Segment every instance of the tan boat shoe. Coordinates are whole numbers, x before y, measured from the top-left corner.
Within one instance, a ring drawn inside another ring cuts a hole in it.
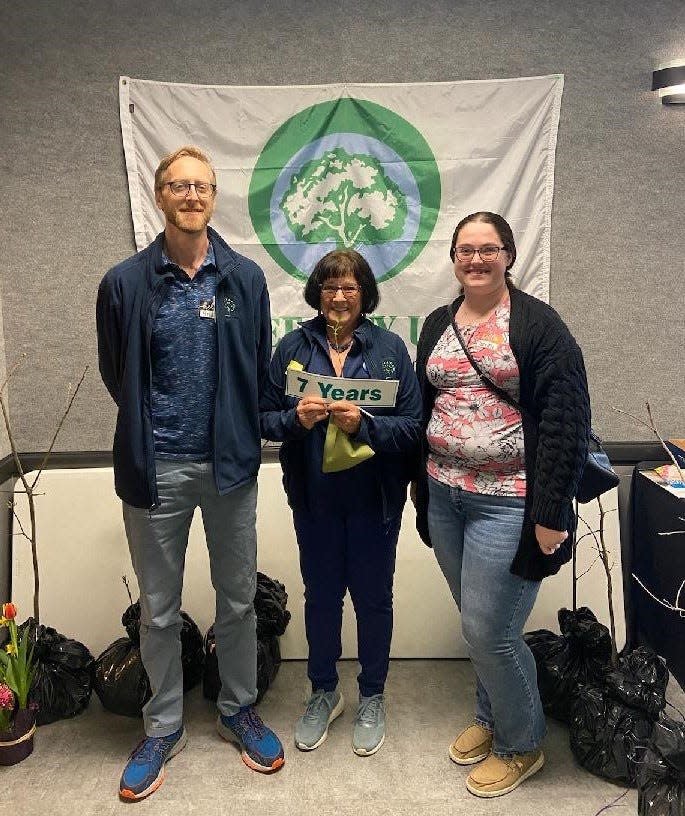
[[[466,781],[466,788],[473,794],[479,797],[488,798],[500,796],[509,793],[519,786],[522,782],[542,768],[544,764],[544,755],[540,749],[526,754],[516,754],[510,757],[500,757],[492,754],[476,768],[471,772]]]
[[[470,765],[481,761],[489,755],[492,745],[492,733],[480,725],[474,722],[458,735],[449,748],[449,755],[452,761],[460,765]]]

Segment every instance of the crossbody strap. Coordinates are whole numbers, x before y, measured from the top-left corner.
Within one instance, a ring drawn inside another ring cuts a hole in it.
[[[456,316],[456,312],[450,305],[449,309],[450,321],[456,336],[467,359],[482,381],[488,388],[522,414],[522,407],[511,395],[492,381],[482,370],[467,347],[457,323]]]
[[[492,381],[482,370],[468,349],[466,345],[456,320],[456,312],[450,305],[449,312],[451,324],[463,351],[469,362],[479,376],[482,382],[492,391],[522,414],[523,412],[522,406],[507,392]],[[590,428],[589,435],[589,439],[595,445],[597,450],[601,449],[602,443],[600,437]]]

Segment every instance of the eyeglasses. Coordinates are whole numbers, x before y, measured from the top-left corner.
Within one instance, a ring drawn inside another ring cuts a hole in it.
[[[493,245],[487,245],[478,249],[468,246],[455,246],[455,252],[456,258],[460,261],[465,262],[470,261],[477,252],[482,261],[486,262],[493,261],[497,259],[500,251],[506,247]]]
[[[161,186],[168,186],[173,195],[179,197],[187,197],[191,187],[194,188],[196,195],[200,198],[207,198],[212,196],[216,190],[216,184],[204,182],[190,182],[179,180],[167,182]]]
[[[355,296],[360,291],[360,287],[351,285],[340,286],[330,285],[322,285],[321,288],[322,295],[325,297],[333,297],[341,290],[345,298],[350,298]]]

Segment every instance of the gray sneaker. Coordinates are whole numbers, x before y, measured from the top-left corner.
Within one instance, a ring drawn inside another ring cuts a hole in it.
[[[366,697],[360,696],[357,714],[355,719],[352,743],[354,752],[360,756],[366,756],[374,754],[383,744],[385,737],[385,720],[384,697],[383,693]]]
[[[338,690],[327,692],[320,689],[314,691],[307,704],[304,713],[297,721],[295,727],[295,744],[298,749],[308,751],[316,749],[327,739],[329,724],[344,711],[344,698]]]

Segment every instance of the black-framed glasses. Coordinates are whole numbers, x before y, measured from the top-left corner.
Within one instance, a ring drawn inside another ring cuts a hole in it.
[[[483,246],[479,249],[465,245],[455,246],[455,255],[458,260],[464,262],[470,261],[477,252],[482,261],[486,262],[493,261],[497,259],[500,251],[506,247],[494,245],[487,245]]]
[[[184,197],[188,195],[191,187],[194,188],[196,195],[200,198],[207,198],[212,196],[216,190],[216,184],[205,182],[190,182],[182,180],[175,180],[164,183],[162,186],[168,186],[173,195],[179,197]]]
[[[350,285],[341,285],[337,286],[330,284],[325,284],[321,286],[321,292],[324,297],[334,297],[338,291],[342,291],[344,297],[349,298],[354,297],[360,290],[360,286]]]

